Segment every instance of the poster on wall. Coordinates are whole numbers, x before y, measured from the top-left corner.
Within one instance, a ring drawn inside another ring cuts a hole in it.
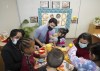
[[[49,8],[49,1],[40,1],[40,7],[43,8]]]
[[[78,17],[77,16],[73,16],[71,20],[71,23],[74,24],[78,24]]]
[[[30,23],[38,23],[38,17],[36,16],[32,17],[30,17]]]
[[[70,8],[70,2],[68,1],[62,1],[62,8]]]
[[[60,1],[52,1],[52,8],[60,8]]]
[[[66,25],[66,21],[67,13],[42,13],[42,25],[45,24],[47,24],[50,18],[56,18],[58,22],[58,26],[65,26]]]

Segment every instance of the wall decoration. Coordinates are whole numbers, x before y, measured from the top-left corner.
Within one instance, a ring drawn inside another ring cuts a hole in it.
[[[73,16],[71,22],[74,24],[78,24],[78,20],[77,16]]]
[[[56,18],[58,22],[58,26],[62,26],[65,26],[66,25],[66,20],[67,15],[66,13],[64,14],[66,17],[61,17],[63,16],[62,13],[42,13],[42,24],[44,24],[48,23],[48,22],[50,18]],[[63,25],[62,24],[62,21],[64,21],[65,23],[63,23]]]
[[[60,8],[60,1],[52,1],[52,8]]]
[[[54,15],[52,14],[50,14],[50,18],[54,18]]]
[[[56,14],[56,18],[60,18],[61,16],[61,14]]]
[[[40,7],[45,8],[49,8],[49,1],[40,1]]]
[[[47,20],[49,17],[48,13],[43,13],[42,16],[42,20],[47,21]]]
[[[68,1],[62,1],[62,8],[70,8],[70,2]]]
[[[49,9],[49,8],[46,8],[44,9],[44,8],[40,8],[38,9],[38,23],[39,23],[39,27],[40,25],[47,24],[50,18],[54,17],[55,18],[58,20],[58,26],[57,26],[59,29],[61,27],[69,28],[70,27],[70,23],[71,23],[71,13],[72,13],[72,9],[66,8],[66,9]],[[44,18],[44,15],[46,18]],[[45,15],[46,15],[46,16]]]
[[[36,16],[32,17],[30,17],[30,23],[37,23],[38,21],[38,17]]]

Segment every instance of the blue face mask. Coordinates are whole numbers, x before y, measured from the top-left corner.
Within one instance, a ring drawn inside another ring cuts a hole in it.
[[[88,44],[84,44],[80,42],[79,43],[80,48],[86,48]]]

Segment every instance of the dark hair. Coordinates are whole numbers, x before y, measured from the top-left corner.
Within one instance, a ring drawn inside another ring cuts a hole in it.
[[[87,33],[83,33],[80,35],[79,36],[77,39],[77,43],[76,41],[75,46],[79,46],[79,44],[78,44],[80,39],[82,38],[83,39],[88,41],[89,42],[87,46],[88,48],[92,43],[92,38],[91,34]]]
[[[23,29],[19,29],[19,30],[22,34],[22,37],[26,36],[25,35],[25,31]]]
[[[64,54],[63,53],[60,49],[54,48],[48,53],[47,58],[47,64],[51,67],[55,68],[59,67],[62,63],[64,59]]]
[[[93,43],[90,47],[90,52],[96,56],[96,60],[99,60],[100,62],[100,42],[95,42],[97,43]]]
[[[53,23],[52,22],[57,26],[57,19],[53,18],[52,17],[49,21],[49,23]]]
[[[58,31],[62,34],[64,34],[64,38],[65,36],[69,31],[69,30],[64,28],[60,28]]]
[[[25,48],[30,48],[31,46],[31,42],[30,44],[31,39],[29,38],[23,38],[20,42],[19,47],[23,52]]]
[[[58,31],[59,32],[61,33],[61,36],[58,36],[58,41],[57,42],[59,43],[61,38],[63,38],[64,37],[65,39],[65,35],[70,31],[67,29],[63,28],[59,28]],[[62,37],[62,35],[63,35],[63,36]]]
[[[18,29],[13,29],[12,31],[11,29],[10,36],[8,37],[12,37],[16,36],[19,31]]]

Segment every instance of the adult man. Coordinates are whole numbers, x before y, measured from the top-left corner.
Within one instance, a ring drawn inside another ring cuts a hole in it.
[[[41,45],[42,47],[44,43],[49,43],[49,39],[51,36],[52,35],[56,32],[55,31],[54,27],[58,26],[57,25],[57,20],[55,18],[51,18],[48,23],[48,24],[43,25],[36,29],[34,33],[35,44],[41,47]]]

